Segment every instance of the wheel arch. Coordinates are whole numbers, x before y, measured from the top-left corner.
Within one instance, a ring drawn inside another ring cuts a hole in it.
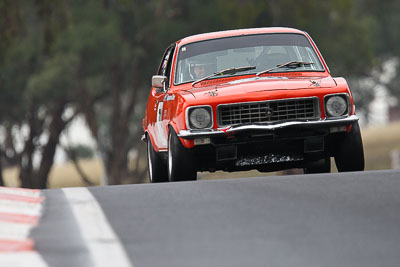
[[[181,143],[184,147],[188,148],[192,148],[194,145],[194,141],[192,140],[184,139],[178,136]],[[179,134],[179,132],[177,124],[172,121],[168,124],[168,130],[167,137],[172,129],[177,135]]]
[[[153,137],[150,133],[150,132],[146,130],[145,133],[145,137],[146,137],[145,139],[146,143],[149,142],[151,142],[153,147],[156,152],[159,152],[159,150],[157,146],[155,146],[154,138]]]

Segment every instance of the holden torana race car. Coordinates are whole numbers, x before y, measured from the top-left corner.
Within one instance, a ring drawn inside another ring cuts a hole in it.
[[[191,36],[171,44],[164,53],[157,75],[152,77],[152,88],[148,99],[145,116],[143,120],[144,134],[142,138],[147,144],[150,182],[196,180],[198,171],[235,171],[256,169],[262,172],[267,172],[301,167],[305,173],[331,172],[331,157],[334,157],[338,171],[364,171],[364,155],[361,135],[352,95],[344,78],[332,78],[329,69],[312,39],[306,32],[289,28],[257,28],[209,33]]]

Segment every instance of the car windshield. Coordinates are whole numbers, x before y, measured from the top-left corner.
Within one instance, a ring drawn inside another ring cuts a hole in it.
[[[179,48],[174,83],[179,84],[195,81],[211,75],[216,72],[232,68],[240,68],[244,66],[256,66],[245,72],[229,73],[223,76],[232,76],[237,75],[261,73],[268,69],[268,73],[279,72],[308,71],[324,71],[324,68],[310,43],[306,37],[300,34],[280,33],[263,34],[240,36],[209,40],[192,43],[183,46]],[[299,64],[276,68],[279,65],[292,62],[306,62],[311,64]],[[215,77],[221,77],[221,74]]]

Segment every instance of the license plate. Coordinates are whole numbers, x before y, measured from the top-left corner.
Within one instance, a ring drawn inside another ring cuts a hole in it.
[[[199,139],[195,139],[194,142],[195,145],[201,145],[210,144],[210,138],[197,138]]]

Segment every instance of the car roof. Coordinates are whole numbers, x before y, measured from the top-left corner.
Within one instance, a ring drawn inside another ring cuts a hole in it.
[[[267,27],[263,28],[242,29],[222,31],[207,33],[199,34],[191,36],[186,37],[176,42],[180,45],[188,44],[189,43],[213,39],[236,36],[245,35],[263,34],[268,33],[291,33],[304,34],[304,32],[300,30],[292,28],[278,27]]]

